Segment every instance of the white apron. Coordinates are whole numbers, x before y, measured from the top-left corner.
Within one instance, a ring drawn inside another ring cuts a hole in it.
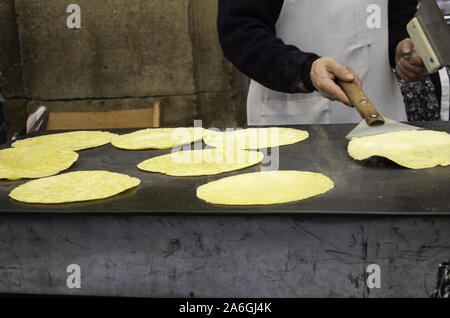
[[[406,120],[406,114],[402,96],[396,78],[389,64],[388,45],[388,0],[285,0],[281,13],[276,26],[277,36],[287,44],[293,44],[303,51],[315,53],[323,57],[333,57],[344,66],[350,65],[361,78],[365,92],[382,115],[395,120]],[[333,102],[324,98],[317,92],[306,94],[287,94],[271,90],[251,80],[247,103],[248,125],[272,125],[344,123],[353,123],[361,121],[361,117],[357,111],[338,102]],[[367,12],[369,6],[377,4],[381,10],[381,28],[370,28],[366,22],[373,12]]]

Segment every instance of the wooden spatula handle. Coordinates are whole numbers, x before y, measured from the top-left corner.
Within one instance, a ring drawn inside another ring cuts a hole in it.
[[[384,124],[384,119],[378,112],[372,103],[366,95],[355,82],[345,82],[337,79],[337,84],[341,87],[348,97],[352,105],[357,109],[360,114],[366,121],[369,126],[380,124]]]

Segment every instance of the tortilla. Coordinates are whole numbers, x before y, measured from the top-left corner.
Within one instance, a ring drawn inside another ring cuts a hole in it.
[[[317,173],[298,171],[272,171],[270,172],[262,172],[243,174],[225,178],[205,184],[197,188],[197,197],[209,203],[225,205],[266,205],[286,203],[302,200],[321,194],[326,193],[334,187],[333,181],[321,174]]]
[[[137,168],[145,171],[161,173],[173,176],[178,176],[182,177],[193,176],[213,175],[246,168],[255,165],[263,160],[264,155],[260,152],[248,151],[241,151],[229,153],[225,153],[217,149],[209,149],[207,150],[199,150],[181,151],[149,159],[140,163]]]
[[[288,145],[300,142],[310,137],[307,131],[289,128],[283,128],[273,127],[271,128],[253,128],[241,130],[218,132],[210,130],[206,130],[204,134],[204,140],[206,144],[218,148],[226,148],[227,150],[238,149],[259,149],[276,147]]]
[[[87,201],[108,198],[137,186],[140,184],[140,180],[123,174],[104,171],[78,171],[45,178],[36,180],[30,181],[12,190],[8,196],[18,201],[28,203],[35,203],[52,204],[74,202]]]
[[[36,147],[29,147],[11,148],[0,151],[0,179],[17,180],[24,178],[40,178],[54,175],[69,168],[78,158],[78,154],[72,151],[64,150],[53,148],[34,146]]]
[[[176,146],[187,144],[203,139],[203,128],[156,128],[154,129],[147,129],[141,130],[128,134],[118,136],[112,139],[112,145],[120,149],[133,150],[156,149],[169,149]]]
[[[44,146],[75,151],[98,147],[110,143],[111,139],[117,134],[101,131],[72,131],[74,132],[58,133],[34,137],[16,141],[11,145],[14,147],[37,146]]]
[[[379,156],[387,158],[404,167],[415,169],[431,168],[439,165],[446,166],[450,164],[450,136],[448,133],[428,130],[412,130],[408,131],[399,131],[382,134],[359,138],[355,138],[351,140],[348,146],[348,152],[351,157],[357,160],[362,160],[367,159],[373,156]]]

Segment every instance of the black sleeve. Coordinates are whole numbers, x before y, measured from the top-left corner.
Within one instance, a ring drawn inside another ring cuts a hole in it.
[[[275,24],[280,14],[283,4],[283,0],[219,0],[218,25],[219,40],[226,58],[231,61],[234,66],[246,75],[264,86],[274,90],[289,93],[308,93],[315,90],[310,79],[311,64],[320,57],[316,54],[303,52],[295,46],[286,44],[276,36]]]
[[[398,43],[404,39],[409,37],[406,27],[408,23],[414,16],[417,10],[418,0],[389,0],[388,7],[388,11],[389,43],[389,57],[391,66],[395,68],[395,54]]]

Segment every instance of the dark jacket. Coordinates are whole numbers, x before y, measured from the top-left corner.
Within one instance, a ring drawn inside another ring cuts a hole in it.
[[[320,57],[313,52],[304,52],[295,46],[286,44],[280,39],[276,37],[275,25],[280,14],[283,4],[283,0],[219,0],[218,29],[220,42],[226,58],[231,61],[236,68],[249,77],[255,80],[264,86],[274,90],[289,93],[308,93],[315,90],[310,79],[311,64]],[[389,54],[391,66],[394,66],[395,50],[398,43],[408,37],[406,25],[413,17],[416,11],[418,0],[390,0],[388,9],[389,27]]]

